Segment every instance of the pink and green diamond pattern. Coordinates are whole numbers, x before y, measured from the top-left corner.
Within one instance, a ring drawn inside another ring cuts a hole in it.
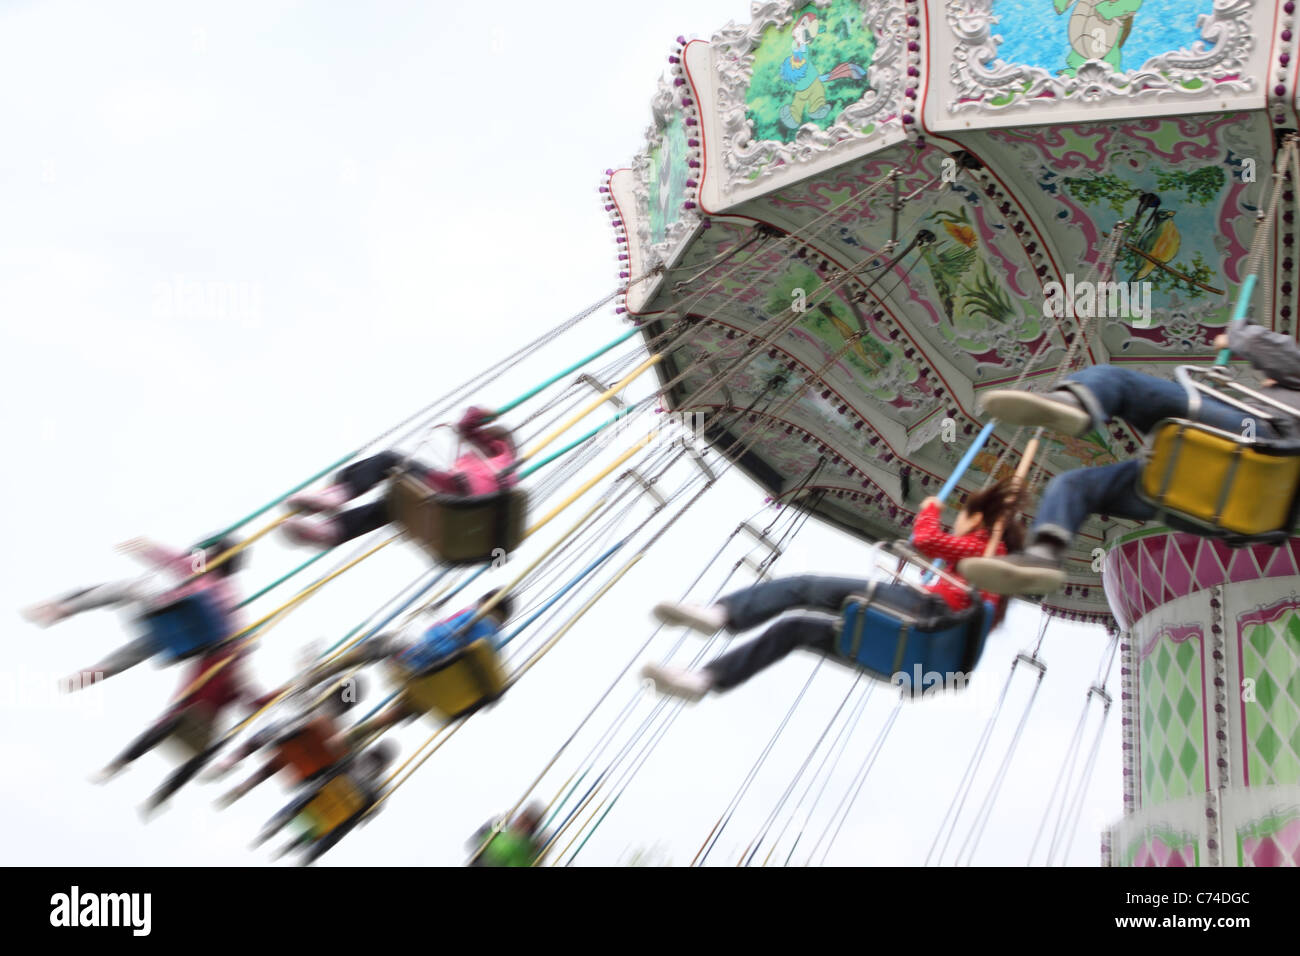
[[[1293,600],[1278,606],[1244,616],[1239,629],[1240,668],[1243,681],[1253,681],[1253,693],[1242,692],[1242,732],[1246,763],[1246,783],[1252,786],[1300,783],[1300,609]]]
[[[1205,742],[1206,731],[1203,686],[1202,636],[1198,628],[1185,628],[1179,641],[1163,630],[1153,641],[1141,663],[1140,680],[1142,774],[1141,779],[1143,805],[1150,806],[1193,795],[1206,789]]]
[[[1300,866],[1300,809],[1293,808],[1289,813],[1276,816],[1238,831],[1239,858],[1241,866],[1271,867],[1284,866]]]

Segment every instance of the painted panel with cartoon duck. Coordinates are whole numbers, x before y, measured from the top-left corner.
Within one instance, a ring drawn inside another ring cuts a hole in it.
[[[864,22],[860,6],[852,0],[835,0],[824,10],[806,6],[789,28],[769,28],[755,51],[753,72],[745,100],[757,139],[789,141],[800,127],[811,122],[824,129],[832,123],[845,106],[860,99],[868,88],[868,67],[876,47],[876,37]]]
[[[1065,188],[1070,196],[1090,205],[1105,202],[1113,211],[1129,213],[1133,224],[1124,243],[1117,276],[1129,282],[1152,282],[1157,292],[1177,292],[1189,302],[1207,296],[1223,296],[1224,290],[1212,284],[1217,271],[1207,263],[1218,258],[1209,229],[1191,245],[1192,260],[1180,264],[1179,255],[1187,252],[1176,217],[1179,212],[1196,216],[1198,222],[1206,218],[1200,211],[1214,215],[1227,178],[1222,168],[1208,165],[1194,171],[1155,170],[1127,181],[1109,173],[1085,178],[1065,178]],[[1149,182],[1154,189],[1142,189]]]
[[[1075,280],[1091,279],[1116,222],[1127,222],[1109,280],[1130,285],[1100,328],[1109,355],[1193,352],[1205,348],[1225,322],[1251,238],[1261,185],[1245,174],[1244,163],[1260,149],[1260,132],[1246,114],[1225,113],[1107,124],[1069,124],[992,132],[983,148],[1005,151],[1008,163],[1023,172],[1022,182],[1037,185],[1024,196],[1031,214],[1053,237],[1063,262],[1080,263],[1073,270]]]

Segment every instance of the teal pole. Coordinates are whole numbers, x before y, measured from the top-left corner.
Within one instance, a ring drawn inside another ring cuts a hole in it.
[[[196,548],[203,550],[274,508],[289,497],[344,466],[364,450],[365,445],[324,468],[256,510],[199,543]],[[495,415],[504,414],[542,391],[553,383],[576,370],[640,332],[640,327],[632,327],[609,343],[558,373],[536,387],[496,410]]]
[[[235,608],[242,608],[253,602],[322,558],[333,551],[332,548],[317,553],[273,582],[237,604]]]
[[[561,448],[545,458],[533,464],[519,473],[519,478],[522,479],[588,441],[605,429],[630,415],[642,402],[637,402],[627,406],[616,415]]]
[[[1250,301],[1257,278],[1255,274],[1249,274],[1245,279],[1240,290],[1229,329],[1237,326],[1245,322]],[[1223,348],[1219,352],[1214,364],[1218,366],[1226,366],[1232,354],[1230,348]]]
[[[495,410],[495,415],[499,416],[508,412],[547,388],[552,384],[584,366],[596,358],[604,354],[642,330],[634,326],[604,346],[552,376],[537,386]]]

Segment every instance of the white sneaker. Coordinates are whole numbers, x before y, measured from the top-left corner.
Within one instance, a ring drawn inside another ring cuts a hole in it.
[[[56,601],[44,601],[21,610],[21,615],[30,622],[43,628],[47,628],[61,620],[66,616],[60,603]]]
[[[334,485],[315,491],[303,491],[289,497],[286,501],[286,506],[305,512],[323,512],[334,511],[346,504],[352,497],[346,487],[342,485]]]
[[[668,602],[662,602],[654,606],[653,613],[658,620],[667,625],[688,627],[706,635],[710,635],[727,626],[727,611],[720,605],[710,605],[706,606]]]
[[[114,763],[110,763],[93,774],[89,778],[90,782],[100,785],[104,784],[121,774],[125,768],[125,764]]]
[[[1042,426],[1070,436],[1078,437],[1088,433],[1094,427],[1087,412],[1072,393],[1063,389],[1044,394],[1015,390],[994,390],[983,394],[980,404],[983,413],[1004,423],[1021,426]]]
[[[1059,562],[1024,553],[1009,556],[965,558],[958,562],[956,570],[971,585],[981,590],[1004,595],[1045,595],[1054,593],[1066,584],[1066,576]]]
[[[653,664],[646,664],[640,674],[653,682],[659,693],[680,698],[692,702],[702,699],[713,688],[713,678],[705,671],[696,671],[669,667]]]
[[[332,547],[337,543],[338,535],[337,529],[332,519],[316,519],[296,516],[285,521],[281,528],[282,533],[295,544],[324,548]]]

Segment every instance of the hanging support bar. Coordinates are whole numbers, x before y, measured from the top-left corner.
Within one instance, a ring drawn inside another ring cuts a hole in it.
[[[891,212],[890,242],[896,243],[898,236],[898,220],[901,207],[900,196],[900,177],[896,166],[889,174],[893,189],[892,200],[889,207]]]
[[[780,545],[773,541],[761,530],[754,527],[747,521],[741,524],[740,530],[744,531],[751,535],[759,543],[766,547],[770,552],[779,556],[782,552]]]
[[[624,474],[635,482],[647,493],[654,498],[661,508],[667,505],[667,501],[664,495],[636,469],[632,469]]]
[[[1013,662],[1013,668],[1023,661],[1023,662],[1039,671],[1039,681],[1044,676],[1047,668],[1045,663],[1033,655],[1023,652],[1019,652]]]
[[[688,446],[687,451],[692,461],[711,483],[717,481],[717,476],[710,466],[704,459],[703,454],[692,446]]]
[[[579,376],[579,381],[587,385],[597,393],[604,394],[609,391],[609,387],[601,382],[590,374],[585,373]],[[626,404],[621,397],[616,394],[609,394],[606,400],[618,410],[622,410]]]
[[[1112,697],[1101,684],[1094,684],[1089,687],[1087,695],[1087,700],[1095,696],[1102,700],[1104,709],[1103,713],[1108,712],[1112,702]]]

